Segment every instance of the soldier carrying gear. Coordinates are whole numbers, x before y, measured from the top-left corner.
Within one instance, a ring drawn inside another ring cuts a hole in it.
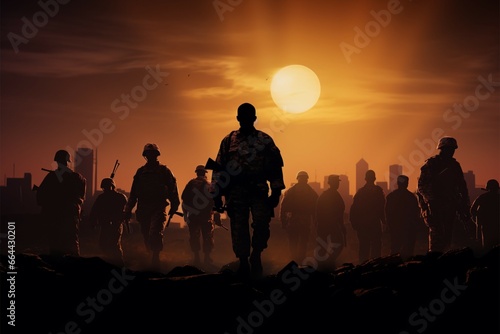
[[[122,244],[122,240],[124,217],[124,212],[127,201],[126,195],[115,190],[116,186],[113,178],[103,178],[100,185],[103,191],[96,199],[90,211],[89,220],[94,227],[100,227],[98,243],[100,249],[103,253],[103,259],[117,266],[124,266]]]
[[[425,222],[429,229],[429,251],[444,252],[450,249],[452,241],[452,233],[458,215],[464,223],[470,220],[469,210],[470,206],[468,191],[461,166],[453,156],[458,147],[456,139],[451,137],[444,137],[439,140],[437,147],[440,151],[438,154],[428,159],[421,168],[421,172],[418,182],[418,192],[419,202]]]
[[[57,169],[53,171],[49,171],[38,188],[37,193],[37,202],[41,207],[41,212],[42,218],[47,227],[49,246],[49,253],[56,255],[63,255],[67,254],[76,256],[80,256],[79,237],[79,226],[81,218],[82,206],[85,199],[86,179],[80,174],[75,172],[68,167],[68,162],[71,161],[69,153],[64,150],[60,150],[55,153],[54,160],[58,165]]]
[[[129,199],[125,211],[125,219],[130,219],[132,210],[137,205],[136,218],[140,224],[143,237],[146,249],[152,252],[152,265],[154,270],[159,270],[160,263],[159,256],[160,251],[163,250],[163,238],[166,225],[166,207],[170,205],[169,216],[173,216],[177,211],[180,204],[176,178],[168,167],[158,161],[160,150],[156,144],[149,143],[144,146],[142,155],[147,161],[144,165],[137,170],[134,176]]]
[[[270,236],[270,221],[274,213],[274,209],[279,203],[281,192],[285,188],[282,171],[283,161],[280,151],[270,136],[254,127],[254,123],[257,119],[255,107],[249,103],[243,103],[238,108],[236,118],[240,124],[240,128],[231,132],[222,139],[216,159],[216,165],[222,168],[212,173],[212,178],[215,208],[221,213],[224,209],[222,198],[224,196],[230,221],[233,250],[239,261],[238,274],[244,276],[251,273],[258,275],[262,274],[261,252],[268,246],[267,242]],[[254,231],[251,237],[250,226]],[[252,218],[252,224],[250,225],[250,213]],[[229,172],[230,178],[226,178]]]

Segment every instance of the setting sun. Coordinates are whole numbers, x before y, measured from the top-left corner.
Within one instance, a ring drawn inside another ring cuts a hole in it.
[[[307,67],[302,65],[290,65],[280,69],[274,76],[271,83],[271,94],[273,100],[279,108],[286,112],[293,113],[301,113],[310,109],[315,105],[319,98],[321,89],[319,79],[315,73]]]

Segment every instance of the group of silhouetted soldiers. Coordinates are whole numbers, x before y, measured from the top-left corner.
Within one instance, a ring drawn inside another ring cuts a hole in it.
[[[344,203],[338,191],[339,179],[337,174],[329,177],[330,188],[319,196],[307,184],[308,175],[303,170],[297,174],[298,183],[282,194],[285,188],[282,171],[283,161],[280,151],[270,136],[254,127],[257,118],[254,106],[245,102],[238,107],[237,116],[240,128],[231,132],[222,139],[213,170],[211,182],[206,179],[207,166],[199,165],[194,172],[198,175],[189,182],[179,197],[176,178],[168,167],[158,161],[160,150],[156,144],[146,143],[142,153],[147,162],[135,172],[129,198],[118,192],[112,178],[103,179],[101,185],[103,193],[98,196],[91,209],[90,220],[94,226],[100,226],[99,245],[105,257],[117,264],[124,265],[121,241],[124,223],[128,223],[136,206],[135,215],[140,227],[145,247],[151,253],[151,263],[154,269],[159,269],[165,227],[175,213],[184,217],[190,232],[190,245],[195,261],[199,263],[199,251],[203,250],[205,263],[212,263],[214,213],[226,212],[229,218],[233,252],[239,261],[238,275],[263,274],[261,254],[267,247],[270,231],[269,225],[275,209],[281,203],[280,218],[288,233],[291,258],[300,260],[305,254],[310,225],[304,225],[302,221],[314,221],[319,238],[335,246],[331,259],[337,258],[345,244]],[[370,169],[365,176],[366,184],[355,193],[349,215],[350,221],[359,241],[359,262],[381,256],[381,237],[383,230],[388,228],[391,234],[391,253],[407,257],[413,255],[417,226],[423,219],[429,230],[429,251],[444,252],[450,248],[455,221],[470,222],[473,218],[483,249],[490,249],[499,243],[499,189],[497,180],[488,181],[487,192],[476,199],[471,206],[461,166],[453,157],[457,144],[455,138],[443,137],[438,144],[439,154],[428,159],[422,167],[416,194],[408,191],[408,176],[400,175],[397,179],[398,188],[385,197],[381,188],[375,184],[375,173]],[[66,150],[58,150],[54,158],[59,167],[47,174],[37,191],[37,200],[42,209],[41,213],[50,232],[48,240],[51,254],[80,256],[78,231],[82,205],[85,198],[86,180],[67,166],[71,156]],[[178,211],[182,199],[182,213]]]

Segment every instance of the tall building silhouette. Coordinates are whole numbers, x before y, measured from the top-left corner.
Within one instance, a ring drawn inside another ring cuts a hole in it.
[[[356,164],[356,191],[358,191],[365,183],[365,175],[369,168],[369,166],[367,162],[362,158]]]
[[[403,174],[403,165],[394,164],[389,166],[389,192],[391,192],[397,189],[397,177],[402,174]]]
[[[5,186],[0,187],[1,206],[0,211],[2,215],[11,214],[34,214],[39,212],[39,208],[36,202],[36,191],[33,191],[32,184],[32,177],[31,173],[24,173],[24,178],[7,178]]]

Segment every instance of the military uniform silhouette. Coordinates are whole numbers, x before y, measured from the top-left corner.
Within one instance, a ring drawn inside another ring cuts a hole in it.
[[[444,252],[450,249],[452,241],[453,231],[457,222],[457,215],[461,216],[462,221],[466,222],[470,220],[470,202],[467,187],[461,166],[453,157],[455,151],[458,147],[456,139],[449,137],[444,137],[439,140],[437,148],[441,152],[427,160],[420,170],[421,172],[418,181],[418,192],[421,199],[420,202],[421,209],[425,222],[429,229],[429,251],[434,252]]]
[[[283,194],[280,210],[280,218],[282,222],[282,226],[287,230],[289,245],[289,249],[292,259],[300,263],[306,256],[307,248],[313,224],[315,223],[315,216],[316,202],[318,198],[318,194],[314,191],[308,183],[308,174],[304,170],[297,173],[296,178],[298,182],[295,184]]]
[[[261,252],[267,248],[270,235],[270,221],[273,215],[273,210],[279,203],[282,189],[285,189],[282,170],[283,162],[280,151],[270,136],[254,127],[254,123],[257,118],[254,106],[248,103],[244,103],[238,107],[237,118],[240,124],[240,128],[228,134],[221,142],[216,161],[222,167],[221,171],[213,173],[213,182],[214,202],[218,212],[223,210],[222,196],[224,196],[228,215],[230,219],[232,244],[234,253],[239,260],[239,273],[245,275],[251,270],[256,275],[262,274]],[[250,235],[250,213],[251,215],[253,233]],[[268,194],[271,187],[271,195]]]
[[[168,167],[157,160],[160,153],[158,145],[149,143],[145,145],[142,155],[147,159],[146,164],[138,169],[135,173],[128,202],[126,206],[125,215],[126,219],[130,218],[132,210],[137,203],[136,218],[140,225],[146,249],[152,252],[152,263],[153,269],[159,269],[159,254],[163,249],[163,242],[164,230],[166,226],[166,207],[170,205],[168,215],[173,215],[177,210],[180,204],[176,178]]]
[[[100,249],[103,253],[103,258],[113,264],[120,266],[124,266],[122,243],[123,226],[124,218],[124,212],[127,201],[127,196],[115,190],[116,184],[112,178],[104,178],[101,182],[101,187],[103,191],[96,199],[91,208],[89,216],[90,223],[94,226],[100,228],[98,243]]]
[[[57,169],[48,173],[41,183],[37,191],[37,202],[41,207],[41,215],[48,232],[49,252],[54,255],[67,255],[80,256],[79,230],[79,226],[81,218],[82,206],[85,199],[86,183],[86,179],[80,174],[75,172],[68,167],[68,162],[71,162],[70,155],[66,150],[60,150],[56,152],[54,159],[58,165]]]
[[[359,264],[369,259],[381,256],[382,236],[382,229],[386,227],[385,212],[385,196],[381,187],[374,183],[376,179],[374,170],[368,170],[365,175],[366,184],[357,191],[353,198],[353,202],[351,206],[349,215],[352,226],[357,234],[359,245]]]
[[[346,245],[346,229],[344,223],[345,203],[342,197],[338,191],[340,179],[338,175],[329,175],[328,180],[329,188],[319,195],[316,205],[316,211],[317,237],[322,239],[322,244],[328,244],[328,252],[331,254],[325,262],[323,267],[327,269],[334,269],[336,260]]]
[[[181,195],[182,205],[182,210],[184,214],[184,219],[188,226],[190,235],[189,240],[190,247],[194,255],[194,262],[198,264],[200,262],[199,251],[203,249],[205,265],[213,262],[211,257],[211,253],[214,247],[214,224],[211,219],[213,210],[214,202],[212,197],[209,192],[210,190],[210,183],[207,179],[207,171],[203,165],[198,165],[195,170],[197,176],[188,181]],[[202,243],[200,241],[201,237]]]
[[[391,250],[391,254],[398,254],[405,259],[413,255],[419,225],[421,222],[420,209],[416,195],[408,190],[408,186],[409,178],[405,175],[398,175],[397,180],[398,188],[386,195],[385,215],[390,234]]]
[[[478,196],[471,205],[470,211],[472,218],[476,221],[478,233],[477,237],[481,243],[483,250],[488,251],[500,244],[500,203],[499,182],[493,178],[488,181],[485,189],[487,192]]]

